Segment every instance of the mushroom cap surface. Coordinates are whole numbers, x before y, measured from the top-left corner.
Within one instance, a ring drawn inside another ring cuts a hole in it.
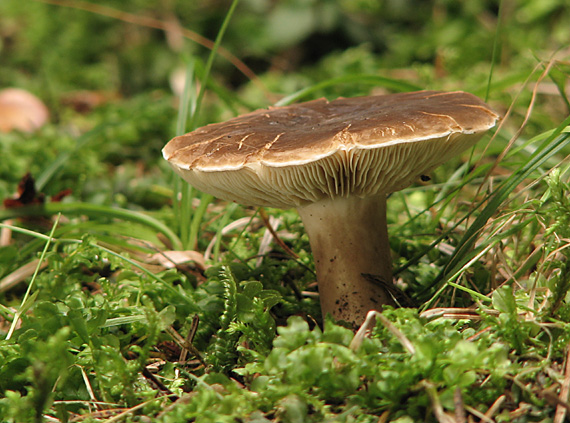
[[[420,91],[387,95],[347,98],[341,98],[331,101],[320,99],[288,106],[258,110],[223,122],[209,125],[173,139],[163,148],[163,156],[183,178],[198,189],[224,199],[247,205],[287,208],[303,206],[327,198],[355,196],[363,197],[389,193],[404,188],[435,167],[476,143],[483,133],[495,125],[499,117],[483,102],[472,94],[461,92]]]
[[[16,130],[27,132],[33,132],[46,124],[49,118],[49,111],[45,104],[36,96],[22,89],[14,88],[7,88],[0,90],[0,132],[8,132]]]

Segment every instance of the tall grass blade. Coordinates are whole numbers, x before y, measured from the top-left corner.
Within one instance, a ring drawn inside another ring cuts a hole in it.
[[[211,194],[201,193],[200,198],[200,202],[199,206],[195,209],[192,215],[190,226],[189,237],[187,245],[186,243],[186,248],[195,249],[197,245],[199,231],[203,218],[206,213],[208,205],[211,203],[214,197]]]
[[[227,225],[233,214],[238,207],[237,203],[232,203],[227,209],[224,215],[220,221],[218,229],[216,235],[216,240],[213,251],[213,260],[216,264],[219,259],[221,244],[223,236],[222,232],[226,225]]]
[[[146,214],[131,210],[83,202],[76,202],[72,203],[47,203],[41,206],[30,206],[0,210],[0,221],[14,218],[32,216],[47,216],[59,213],[65,214],[86,215],[90,217],[105,218],[116,218],[141,224],[149,227],[165,236],[171,244],[173,249],[181,249],[182,244],[180,240],[170,228],[162,222]]]
[[[207,194],[200,194],[200,206],[194,211],[192,211],[192,200],[194,191],[190,185],[183,183],[178,179],[176,186],[175,192],[177,196],[174,200],[175,205],[179,201],[179,208],[174,212],[180,229],[180,235],[183,248],[190,249],[194,248],[197,242],[199,227],[206,210],[208,204],[212,201],[213,197]],[[223,37],[239,1],[240,0],[234,0],[231,5],[218,32],[213,48],[212,48],[205,66],[201,86],[197,96],[193,101],[189,111],[186,109],[179,112],[177,132],[179,136],[185,132],[186,124],[186,116],[189,116],[190,122],[188,126],[190,131],[196,129],[201,105],[206,90],[208,86],[208,81],[212,66],[222,41]],[[192,64],[192,68],[187,70],[185,89],[185,96],[187,96],[189,91],[195,91],[190,89],[190,83],[191,79],[189,73],[194,73],[194,69]],[[188,104],[188,101],[183,102]]]
[[[186,131],[186,126],[189,114],[193,115],[195,110],[196,104],[194,96],[195,89],[193,81],[195,75],[194,71],[195,67],[195,60],[191,59],[186,68],[184,88],[179,104],[176,133],[177,136],[183,135]]]
[[[500,46],[500,37],[502,33],[502,19],[503,1],[499,1],[499,5],[497,23],[497,27],[495,32],[493,46],[491,61],[486,90],[485,97],[484,96],[485,101],[488,101],[490,93],[491,83],[493,75],[495,65],[498,59],[498,55]]]
[[[552,157],[562,150],[567,145],[570,140],[570,133],[562,132],[570,123],[570,115],[556,129],[542,144],[524,165],[523,165],[502,183],[498,188],[489,198],[487,204],[475,220],[466,231],[453,254],[448,263],[433,283],[430,288],[437,284],[449,274],[454,274],[459,268],[465,264],[466,258],[476,242],[480,233],[488,221],[497,211],[503,202],[505,201],[515,188],[534,172],[536,171]]]
[[[193,188],[179,177],[175,175],[174,180],[175,187],[174,191],[173,206],[176,224],[183,248],[187,247],[190,236],[190,221],[192,213],[192,208]],[[179,136],[185,134],[188,116],[193,116],[196,108],[195,83],[194,85],[195,69],[196,60],[190,60],[186,69],[184,89],[180,101],[177,123],[176,135]]]
[[[231,5],[219,30],[215,40],[214,45],[209,55],[205,68],[203,81],[196,102],[196,108],[190,119],[190,130],[196,130],[197,120],[203,98],[208,85],[207,83],[212,66],[223,37],[239,1],[240,0],[233,0]]]
[[[41,268],[41,263],[43,263],[45,256],[53,238],[52,238],[56,228],[58,226],[61,215],[60,213],[56,219],[52,227],[48,238],[46,242],[35,270],[33,275],[22,300],[21,305],[17,312],[15,314],[6,337],[6,340],[9,340],[13,334],[17,325],[21,315],[31,306],[31,301],[27,301],[32,298],[33,298],[31,292],[36,278]]]

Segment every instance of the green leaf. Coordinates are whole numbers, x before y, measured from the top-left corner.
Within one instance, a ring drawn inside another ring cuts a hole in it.
[[[173,325],[177,318],[176,313],[176,309],[173,305],[168,305],[158,313],[158,321],[160,324],[160,329],[163,330]]]
[[[257,296],[261,293],[263,289],[263,285],[261,282],[257,281],[244,281],[240,283],[240,285],[242,289],[242,294],[251,299],[255,298]]]
[[[84,317],[80,311],[74,309],[70,309],[68,313],[69,323],[70,321],[71,325],[76,333],[81,339],[85,344],[90,344],[90,338],[86,323]]]
[[[517,311],[516,301],[512,291],[512,286],[502,286],[494,291],[492,295],[492,303],[494,308],[501,312],[506,313],[510,315],[516,315]]]

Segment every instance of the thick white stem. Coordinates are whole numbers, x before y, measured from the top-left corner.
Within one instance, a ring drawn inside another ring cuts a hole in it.
[[[385,195],[366,198],[340,198],[323,200],[298,209],[308,234],[316,268],[322,312],[324,316],[330,312],[336,320],[344,320],[357,325],[363,322],[368,311],[372,309],[380,310],[384,304],[394,304],[386,289],[361,275],[370,273],[387,284],[392,284],[391,260],[386,221],[386,199]]]

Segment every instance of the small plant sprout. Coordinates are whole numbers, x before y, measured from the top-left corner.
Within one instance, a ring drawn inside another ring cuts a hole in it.
[[[308,233],[316,268],[322,312],[355,325],[362,323],[369,311],[393,302],[386,286],[392,283],[391,260],[386,220],[386,195],[406,187],[436,167],[476,143],[482,135],[496,124],[498,117],[488,106],[475,96],[462,92],[421,91],[388,95],[338,99],[331,101],[321,99],[289,106],[258,110],[222,123],[209,125],[173,139],[163,148],[163,155],[183,178],[196,188],[224,199],[247,205],[297,209]],[[362,274],[370,274],[383,283],[375,283]]]

